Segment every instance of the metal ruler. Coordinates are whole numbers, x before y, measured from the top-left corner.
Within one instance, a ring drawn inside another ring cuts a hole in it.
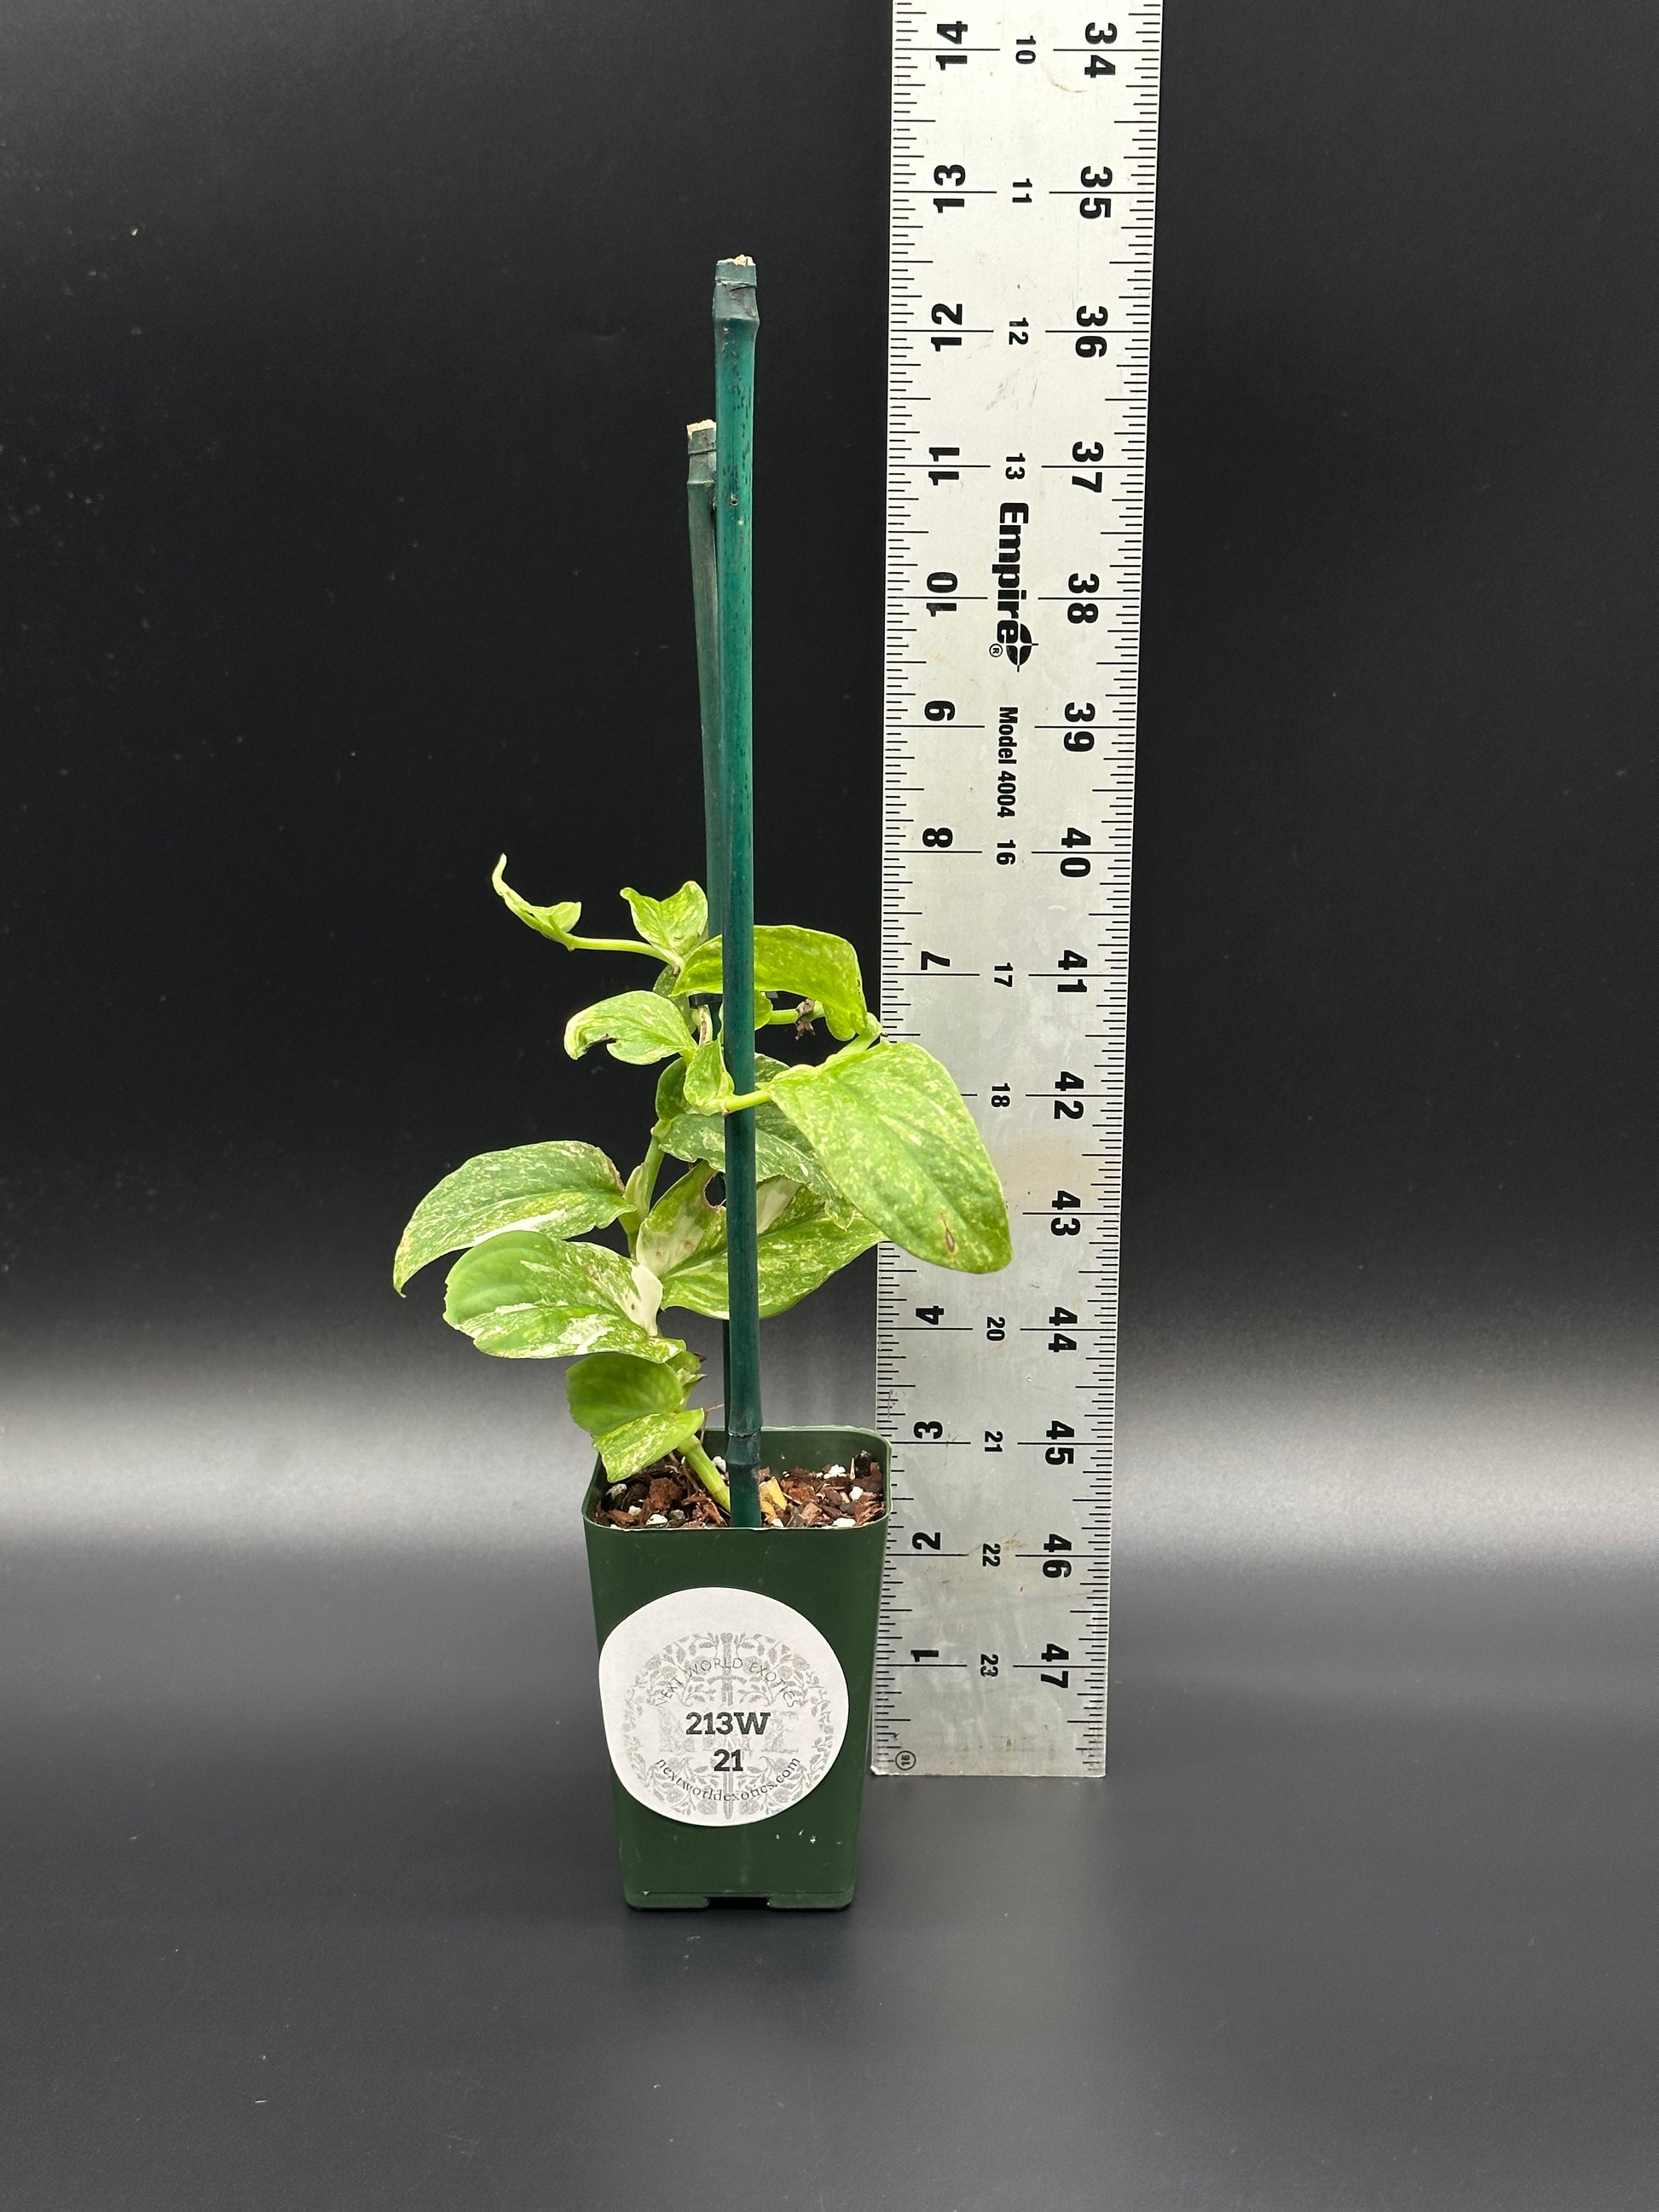
[[[877,1771],[1091,1776],[1103,1771],[1130,861],[1161,7],[1097,0],[963,0],[961,11],[896,0],[894,53],[882,1011],[890,1035],[918,1038],[957,1075],[1004,1181],[1014,1228],[1012,1266],[994,1277],[955,1275],[883,1248],[878,1274],[878,1418],[894,1448],[893,1505],[872,1737]]]

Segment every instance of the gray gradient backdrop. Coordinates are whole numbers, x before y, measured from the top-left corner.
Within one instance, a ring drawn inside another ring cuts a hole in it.
[[[480,1359],[436,1317],[435,1281],[391,1298],[388,1252],[409,1205],[475,1149],[579,1133],[625,1148],[644,1081],[556,1048],[576,994],[611,987],[514,928],[487,889],[504,846],[526,889],[605,908],[590,805],[623,874],[661,886],[696,848],[690,627],[684,592],[681,425],[706,405],[710,264],[746,249],[763,266],[760,908],[848,931],[872,954],[876,921],[886,15],[864,0],[12,0],[0,17],[0,642],[4,646],[4,1432],[0,1433],[0,2195],[8,2212],[1645,2212],[1658,2200],[1654,523],[1658,18],[1638,2],[1175,1],[1168,20],[1142,708],[1111,1775],[1104,1784],[874,1784],[851,1913],[630,1917],[620,1903],[574,1527],[579,1459],[554,1375]],[[865,1418],[872,1399],[870,1278],[853,1276],[771,1335],[770,1403],[781,1415]]]

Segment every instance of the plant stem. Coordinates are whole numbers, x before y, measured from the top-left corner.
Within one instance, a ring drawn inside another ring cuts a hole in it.
[[[564,932],[557,940],[568,949],[637,953],[651,958],[659,965],[679,969],[684,963],[656,947],[637,940],[608,939],[580,937]]]
[[[723,1007],[742,1010],[738,1025],[722,1023],[725,1062],[739,1096],[755,1091],[752,750],[752,528],[753,363],[758,319],[754,264],[742,257],[717,264],[714,306],[716,362],[718,669],[726,878],[722,910]],[[752,1109],[732,1113],[726,1125],[726,1164],[730,1371],[726,1412],[726,1463],[733,1527],[762,1526],[757,1482],[762,1415],[760,1378],[755,1122]]]
[[[704,1487],[720,1506],[729,1513],[731,1510],[731,1498],[728,1486],[703,1449],[700,1441],[694,1437],[681,1447],[682,1455],[690,1465]]]
[[[653,1134],[648,1142],[647,1153],[640,1169],[641,1212],[641,1223],[651,1209],[653,1200],[655,1182],[665,1155]]]

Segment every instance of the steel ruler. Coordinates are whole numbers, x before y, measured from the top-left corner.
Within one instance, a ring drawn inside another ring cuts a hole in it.
[[[896,0],[894,37],[882,1013],[890,1034],[918,1039],[957,1075],[1004,1182],[1013,1224],[1013,1264],[994,1277],[955,1275],[883,1248],[878,1274],[878,1412],[894,1451],[893,1504],[872,1739],[877,1771],[1090,1776],[1103,1772],[1130,866],[1161,8],[1088,0],[967,0],[961,12]]]

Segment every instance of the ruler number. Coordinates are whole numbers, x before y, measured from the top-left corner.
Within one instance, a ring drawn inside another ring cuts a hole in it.
[[[938,37],[961,49],[969,27],[965,21],[958,21],[936,23],[935,29]],[[954,65],[967,66],[968,56],[966,52],[935,54],[934,59],[942,71]]]
[[[939,187],[965,187],[967,171],[961,164],[945,163],[935,166],[933,172],[933,184]],[[941,196],[936,193],[933,203],[936,210],[941,213],[951,209],[961,209],[966,205],[965,198],[958,196]]]
[[[1058,1121],[1078,1121],[1083,1118],[1084,1106],[1080,1099],[1058,1096],[1054,1100],[1054,1120]],[[1083,1090],[1085,1086],[1082,1079],[1070,1071],[1061,1070],[1057,1076],[1054,1087],[1056,1093],[1064,1093]]]
[[[1074,752],[1086,752],[1093,750],[1095,743],[1094,732],[1087,727],[1073,727],[1062,733],[1065,750]],[[1064,710],[1065,719],[1068,724],[1088,724],[1094,720],[1096,714],[1095,702],[1068,702]]]
[[[927,579],[927,592],[939,595],[926,601],[927,615],[953,614],[957,611],[954,598],[947,595],[954,594],[958,590],[958,578],[955,573],[940,570],[930,574]]]
[[[953,701],[935,698],[924,703],[923,712],[925,719],[931,722],[947,722],[955,720],[957,709]]]
[[[1074,572],[1068,576],[1067,589],[1073,596],[1066,611],[1067,620],[1073,624],[1094,623],[1098,618],[1099,608],[1095,595],[1098,593],[1100,579],[1097,574]]]
[[[1108,23],[1103,31],[1091,21],[1087,24],[1085,33],[1085,44],[1096,47],[1115,42],[1118,33],[1115,23]],[[1116,75],[1115,64],[1101,53],[1091,53],[1084,73],[1089,79]]]
[[[953,832],[948,826],[936,825],[924,828],[921,834],[921,843],[924,848],[930,850],[949,850],[953,843]]]
[[[1057,1190],[1051,1204],[1050,1234],[1056,1237],[1070,1237],[1080,1235],[1081,1224],[1078,1216],[1081,1203],[1077,1195],[1062,1189]]]
[[[1111,217],[1112,204],[1109,197],[1101,197],[1103,189],[1111,186],[1113,173],[1109,166],[1095,171],[1085,165],[1079,173],[1079,182],[1085,194],[1079,201],[1079,216],[1086,221]]]
[[[936,327],[930,342],[937,353],[947,348],[960,347],[963,341],[960,334],[963,315],[963,308],[961,301],[952,305],[936,301],[930,309],[930,320],[934,325],[952,325],[956,326],[955,331],[945,331]]]
[[[1050,1340],[1048,1348],[1050,1352],[1074,1352],[1078,1346],[1073,1338],[1057,1333],[1066,1327],[1076,1327],[1079,1320],[1078,1315],[1068,1308],[1057,1304],[1049,1316],[1048,1326],[1057,1332]]]
[[[1109,343],[1107,337],[1099,332],[1109,319],[1109,311],[1103,305],[1092,311],[1082,307],[1076,308],[1076,321],[1081,334],[1074,341],[1075,352],[1079,358],[1104,358],[1108,353]],[[1097,453],[1093,458],[1101,458]]]
[[[1071,971],[1088,968],[1086,957],[1068,948],[1063,950],[1057,963],[1060,970]],[[1076,980],[1056,982],[1057,994],[1087,994],[1088,981],[1080,976]]]
[[[981,1567],[996,1567],[1001,1565],[1001,1546],[1000,1542],[981,1542]]]

